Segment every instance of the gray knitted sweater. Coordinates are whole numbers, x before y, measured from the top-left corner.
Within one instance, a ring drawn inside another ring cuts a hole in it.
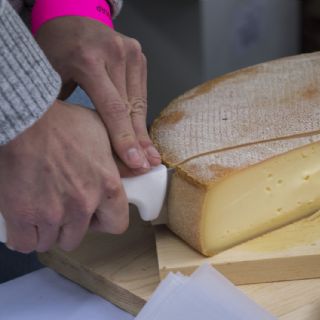
[[[0,145],[7,143],[24,130],[29,127],[47,111],[59,94],[61,83],[60,77],[54,70],[37,44],[17,13],[12,6],[21,13],[27,13],[31,8],[34,0],[10,0],[11,5],[5,0],[0,0]],[[120,10],[122,2],[121,0],[108,0],[112,7],[113,16],[116,16]]]

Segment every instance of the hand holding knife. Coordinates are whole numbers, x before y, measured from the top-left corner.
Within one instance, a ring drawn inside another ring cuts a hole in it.
[[[122,181],[129,203],[136,205],[139,211],[141,218],[146,221],[149,221],[157,219],[159,215],[166,197],[166,194],[169,178],[173,169],[169,169],[163,165],[159,165],[148,172],[148,173],[138,176],[126,178],[122,178]],[[6,242],[7,237],[6,234],[6,229],[5,220],[0,213],[0,242]]]

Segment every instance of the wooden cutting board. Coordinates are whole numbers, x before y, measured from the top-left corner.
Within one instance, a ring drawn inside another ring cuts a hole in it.
[[[141,221],[137,216],[136,212],[132,212],[132,222],[128,231],[123,236],[113,236],[105,234],[89,234],[78,249],[73,252],[69,253],[56,249],[44,254],[39,255],[41,261],[45,264],[71,280],[110,301],[116,305],[134,315],[138,313],[153,292],[160,280],[154,235],[152,226]],[[310,280],[289,281],[240,286],[241,290],[262,306],[282,320],[320,320],[320,279],[308,279]]]
[[[164,226],[158,226],[156,229],[156,239],[157,253],[159,265],[160,277],[163,278],[171,271],[175,272],[179,271],[186,274],[192,273],[197,267],[203,263],[209,263],[215,267],[235,284],[247,284],[278,281],[315,278],[320,277],[320,211],[309,217],[279,229],[220,253],[212,257],[207,258],[192,249]]]

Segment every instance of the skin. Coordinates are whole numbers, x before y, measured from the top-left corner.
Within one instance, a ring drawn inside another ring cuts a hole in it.
[[[63,249],[68,251],[77,247],[89,227],[99,231],[118,234],[126,230],[128,223],[128,203],[119,175],[135,175],[147,172],[151,167],[160,164],[160,156],[150,140],[146,126],[147,103],[146,98],[147,67],[145,58],[137,41],[119,34],[97,21],[79,17],[64,17],[46,22],[38,31],[36,39],[53,66],[61,76],[63,83],[60,99],[66,99],[78,85],[86,92],[93,102],[98,113],[76,106],[57,101],[49,109],[35,124],[6,145],[0,147],[0,210],[6,221],[8,238],[7,247],[23,253],[28,253],[35,250],[40,252],[47,251],[56,243]]]
[[[71,250],[78,246],[89,226],[97,230],[116,234],[124,232],[128,225],[128,202],[121,183],[119,170],[114,160],[108,136],[104,126],[96,112],[77,106],[71,106],[57,100],[51,108],[31,127],[6,145],[0,147],[0,209],[6,221],[8,238],[7,246],[22,253],[28,253],[34,250],[41,252],[47,250],[57,242],[62,249]]]
[[[41,27],[36,35],[36,39],[51,63],[61,76],[63,83],[61,98],[69,97],[77,84],[88,94],[107,129],[113,149],[122,162],[135,173],[142,173],[148,171],[150,167],[159,165],[161,161],[159,153],[153,146],[146,127],[147,101],[147,63],[139,42],[114,31],[98,21],[81,17],[68,16],[49,21]]]

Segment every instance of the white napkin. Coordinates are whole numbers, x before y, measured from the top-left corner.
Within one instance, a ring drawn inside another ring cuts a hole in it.
[[[273,320],[277,319],[267,312],[251,300],[228,280],[217,271],[209,265],[205,264],[199,268],[189,277],[178,274],[170,273],[160,284],[149,301],[144,307],[135,319],[140,320],[193,320],[197,319],[206,320]]]
[[[57,274],[49,269],[45,268],[4,283],[0,284],[0,319],[3,320],[97,320],[133,320],[132,316],[124,312],[100,297],[95,295]]]

